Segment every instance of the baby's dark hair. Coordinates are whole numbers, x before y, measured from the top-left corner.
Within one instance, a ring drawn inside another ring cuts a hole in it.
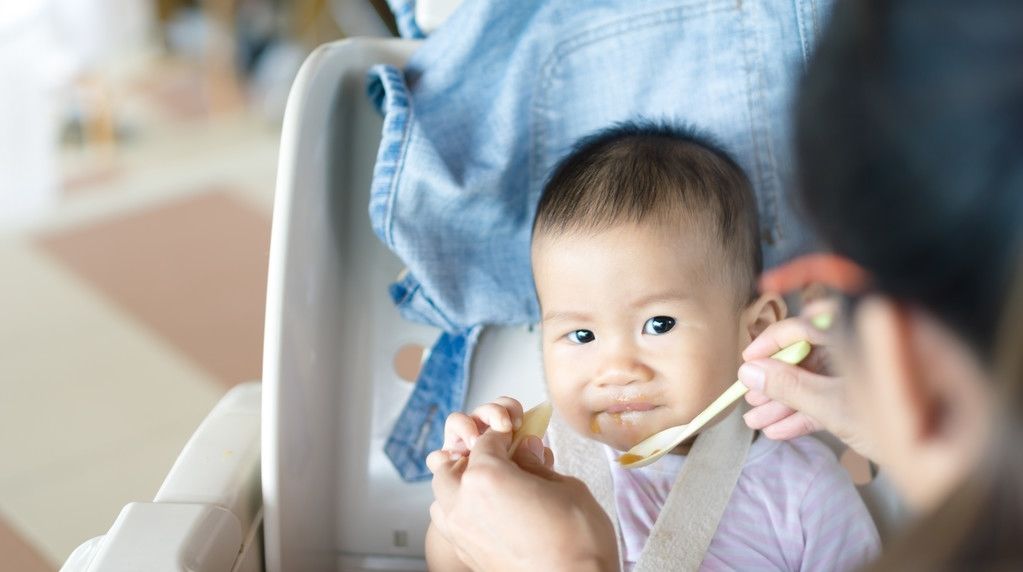
[[[743,304],[755,296],[755,284],[763,265],[759,236],[757,205],[749,180],[742,169],[714,139],[696,129],[663,122],[639,121],[620,123],[580,140],[571,153],[558,164],[546,184],[538,205],[533,227],[534,238],[577,232],[597,232],[619,224],[653,222],[672,225],[703,224],[707,231],[715,232],[731,259]]]

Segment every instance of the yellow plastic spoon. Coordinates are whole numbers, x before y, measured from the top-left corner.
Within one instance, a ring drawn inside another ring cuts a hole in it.
[[[638,468],[654,462],[673,450],[680,444],[692,436],[717,415],[747,393],[748,388],[737,380],[688,424],[670,427],[652,435],[634,446],[618,458],[618,462],[624,467],[629,469]],[[774,359],[793,365],[800,363],[811,352],[811,345],[805,341],[799,341],[770,356]]]

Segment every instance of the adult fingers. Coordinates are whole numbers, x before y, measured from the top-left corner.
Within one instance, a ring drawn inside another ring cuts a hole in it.
[[[743,364],[739,370],[739,380],[752,390],[762,393],[772,400],[779,402],[794,410],[800,411],[816,419],[827,419],[833,410],[841,404],[841,379],[817,374],[796,366],[769,359],[761,359]]]
[[[793,409],[777,401],[770,401],[753,408],[743,415],[744,420],[751,429],[757,430],[761,430],[790,416],[794,413]]]
[[[511,432],[504,432],[492,430],[487,430],[478,438],[473,448],[470,458],[470,462],[480,463],[489,462],[508,462],[509,458],[508,451],[510,447],[512,438]]]
[[[428,458],[428,464],[433,474],[431,485],[439,509],[447,512],[457,500],[462,476],[467,466],[467,459],[463,458],[456,460],[452,460],[445,455],[436,455],[431,454]]]
[[[763,434],[767,437],[774,440],[786,440],[814,433],[824,428],[821,424],[814,419],[801,412],[796,412],[762,429]]]
[[[747,361],[769,357],[784,348],[796,342],[803,340],[810,342],[814,346],[830,346],[831,338],[830,334],[815,327],[808,320],[801,318],[790,318],[770,325],[745,348],[742,354],[743,359]]]
[[[811,351],[803,361],[798,364],[800,368],[822,375],[833,375],[832,357],[830,348],[820,345],[811,347]]]
[[[749,390],[745,395],[745,399],[751,406],[756,407],[762,405],[771,401],[771,399],[759,391]]]
[[[456,542],[458,534],[452,531],[448,520],[448,516],[436,501],[431,504],[430,509],[431,526],[427,529],[427,545],[436,542],[447,544],[448,549],[453,551],[461,562],[470,565],[470,569],[479,569],[474,564],[470,556],[464,552]],[[436,535],[440,538],[430,539],[431,535]]]
[[[524,471],[548,480],[558,480],[559,476],[553,469],[553,453],[543,445],[541,440],[533,435],[526,438],[512,456],[512,460]]]

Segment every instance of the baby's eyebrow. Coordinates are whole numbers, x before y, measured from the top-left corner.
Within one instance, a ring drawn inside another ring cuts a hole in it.
[[[630,305],[634,308],[640,308],[657,303],[666,302],[675,302],[687,300],[688,296],[678,292],[666,292],[643,297],[635,301]]]
[[[590,319],[589,315],[580,312],[568,311],[551,311],[544,314],[542,321],[545,322],[563,320],[585,321]]]

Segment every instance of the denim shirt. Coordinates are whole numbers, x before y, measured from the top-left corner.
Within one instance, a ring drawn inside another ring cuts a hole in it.
[[[394,16],[397,29],[401,37],[411,39],[423,39],[425,35],[416,22],[415,17],[416,0],[387,0],[387,4]]]
[[[417,389],[431,413],[428,419],[407,407],[395,429],[389,455],[404,449],[403,461],[395,461],[405,479],[429,477],[420,459],[441,444],[443,418],[460,405],[474,341],[482,325],[532,324],[539,317],[529,261],[531,223],[542,186],[556,164],[580,138],[620,121],[641,118],[683,122],[709,132],[724,144],[749,175],[757,196],[766,267],[812,248],[813,239],[788,199],[793,182],[790,113],[795,88],[833,0],[635,0],[545,1],[468,0],[422,44],[404,70],[379,65],[370,71],[370,95],[384,115],[383,135],[373,179],[369,211],[375,232],[405,263],[409,270],[390,292],[404,317],[435,325],[447,332],[439,344],[465,353],[436,356],[460,367],[438,368],[456,377],[434,379],[421,375]]]

